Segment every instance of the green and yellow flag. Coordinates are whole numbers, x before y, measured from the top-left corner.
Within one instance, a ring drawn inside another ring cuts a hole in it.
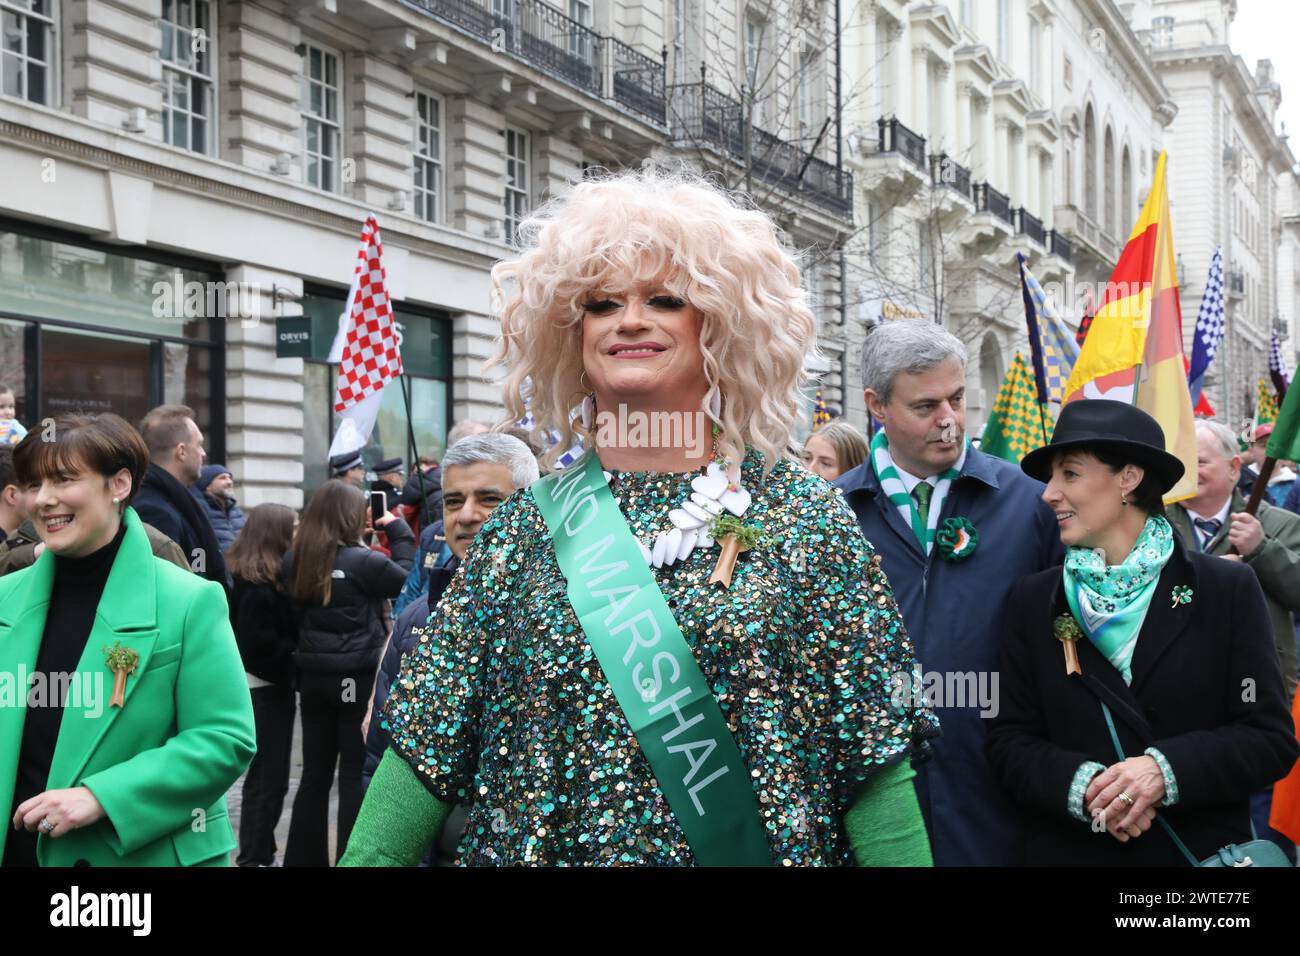
[[[1279,409],[1278,401],[1267,378],[1261,376],[1258,383],[1256,414],[1256,426],[1272,422],[1278,417]]]
[[[1021,353],[1017,352],[998,392],[979,447],[981,451],[1017,464],[1029,452],[1045,444],[1049,438],[1044,432],[1045,415],[1038,404],[1034,376],[1030,371]]]

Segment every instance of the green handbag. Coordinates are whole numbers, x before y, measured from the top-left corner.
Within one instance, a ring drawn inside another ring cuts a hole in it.
[[[1194,867],[1293,867],[1280,847],[1268,840],[1258,839],[1253,820],[1251,824],[1252,840],[1242,844],[1229,844],[1204,860],[1198,861],[1177,835],[1171,825],[1158,813],[1155,819],[1168,835],[1188,863]],[[1115,751],[1121,760],[1126,759],[1119,740],[1110,711],[1105,702],[1099,699]]]

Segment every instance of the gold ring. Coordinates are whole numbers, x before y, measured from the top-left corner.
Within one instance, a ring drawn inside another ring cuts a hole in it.
[[[1130,807],[1134,805],[1133,799],[1125,792],[1121,792],[1118,796],[1122,800]]]

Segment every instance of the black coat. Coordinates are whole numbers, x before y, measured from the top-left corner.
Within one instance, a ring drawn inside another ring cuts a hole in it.
[[[1159,825],[1124,844],[1067,814],[1069,784],[1081,764],[1090,760],[1109,766],[1118,762],[1092,681],[1114,693],[1109,702],[1125,757],[1140,756],[1149,745],[1161,750],[1173,769],[1180,800],[1168,809],[1157,808],[1196,857],[1203,860],[1225,844],[1250,840],[1249,796],[1286,775],[1300,754],[1272,643],[1270,623],[1257,579],[1248,567],[1219,558],[1188,552],[1178,542],[1161,575],[1138,638],[1131,665],[1131,687],[1085,636],[1076,642],[1083,676],[1066,675],[1062,645],[1052,634],[1054,617],[1068,613],[1061,566],[1021,578],[1010,595],[1001,661],[1000,709],[988,734],[986,752],[997,777],[1026,815],[1028,865],[1189,865]],[[1173,606],[1172,589],[1179,584],[1192,588],[1192,602]]]
[[[230,618],[245,670],[257,677],[275,684],[291,685],[293,677],[293,655],[297,640],[297,626],[288,597],[272,583],[252,583],[235,575],[230,601]]]
[[[420,473],[418,468],[408,477],[399,499],[400,503],[416,509],[416,520],[421,528],[441,520],[443,515],[443,493],[440,467],[435,466],[425,473]]]
[[[399,518],[386,525],[393,559],[360,545],[340,547],[335,558],[330,600],[326,605],[308,605],[291,598],[298,631],[298,646],[294,660],[300,671],[335,673],[374,670],[388,636],[388,602],[399,594],[415,558],[415,539],[409,527]],[[292,581],[293,557],[292,551],[284,557],[281,577],[286,583]]]
[[[458,560],[453,556],[444,566],[430,568],[427,591],[412,601],[397,618],[392,635],[381,658],[373,693],[371,718],[366,743],[367,753],[362,772],[363,785],[367,786],[391,740],[387,731],[381,726],[383,721],[382,709],[400,669],[401,658],[417,644],[426,630],[431,608],[436,606],[459,566]]]
[[[229,591],[231,585],[220,544],[206,511],[175,477],[155,463],[150,463],[139,491],[131,502],[141,520],[153,526],[177,543],[192,568],[209,580],[218,582]]]

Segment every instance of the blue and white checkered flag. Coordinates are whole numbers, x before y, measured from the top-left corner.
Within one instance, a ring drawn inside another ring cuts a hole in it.
[[[1271,339],[1269,357],[1269,371],[1279,403],[1284,401],[1291,380],[1282,351],[1280,338],[1278,332],[1274,331]]]
[[[1188,371],[1189,390],[1194,407],[1200,400],[1205,375],[1216,354],[1225,334],[1225,289],[1222,264],[1222,249],[1218,246],[1213,254],[1199,310],[1193,338],[1193,352]]]
[[[582,455],[585,449],[580,441],[560,455],[556,461],[556,469],[562,469],[568,467]],[[531,431],[535,424],[530,412],[526,412],[525,416],[516,423],[521,427]],[[560,441],[560,435],[554,430],[548,430],[546,437],[548,446],[553,446]]]
[[[1039,403],[1063,403],[1065,396],[1065,389],[1080,352],[1080,346],[1057,312],[1051,299],[1027,267],[1023,255],[1018,254],[1022,283],[1022,293],[1025,310]]]

